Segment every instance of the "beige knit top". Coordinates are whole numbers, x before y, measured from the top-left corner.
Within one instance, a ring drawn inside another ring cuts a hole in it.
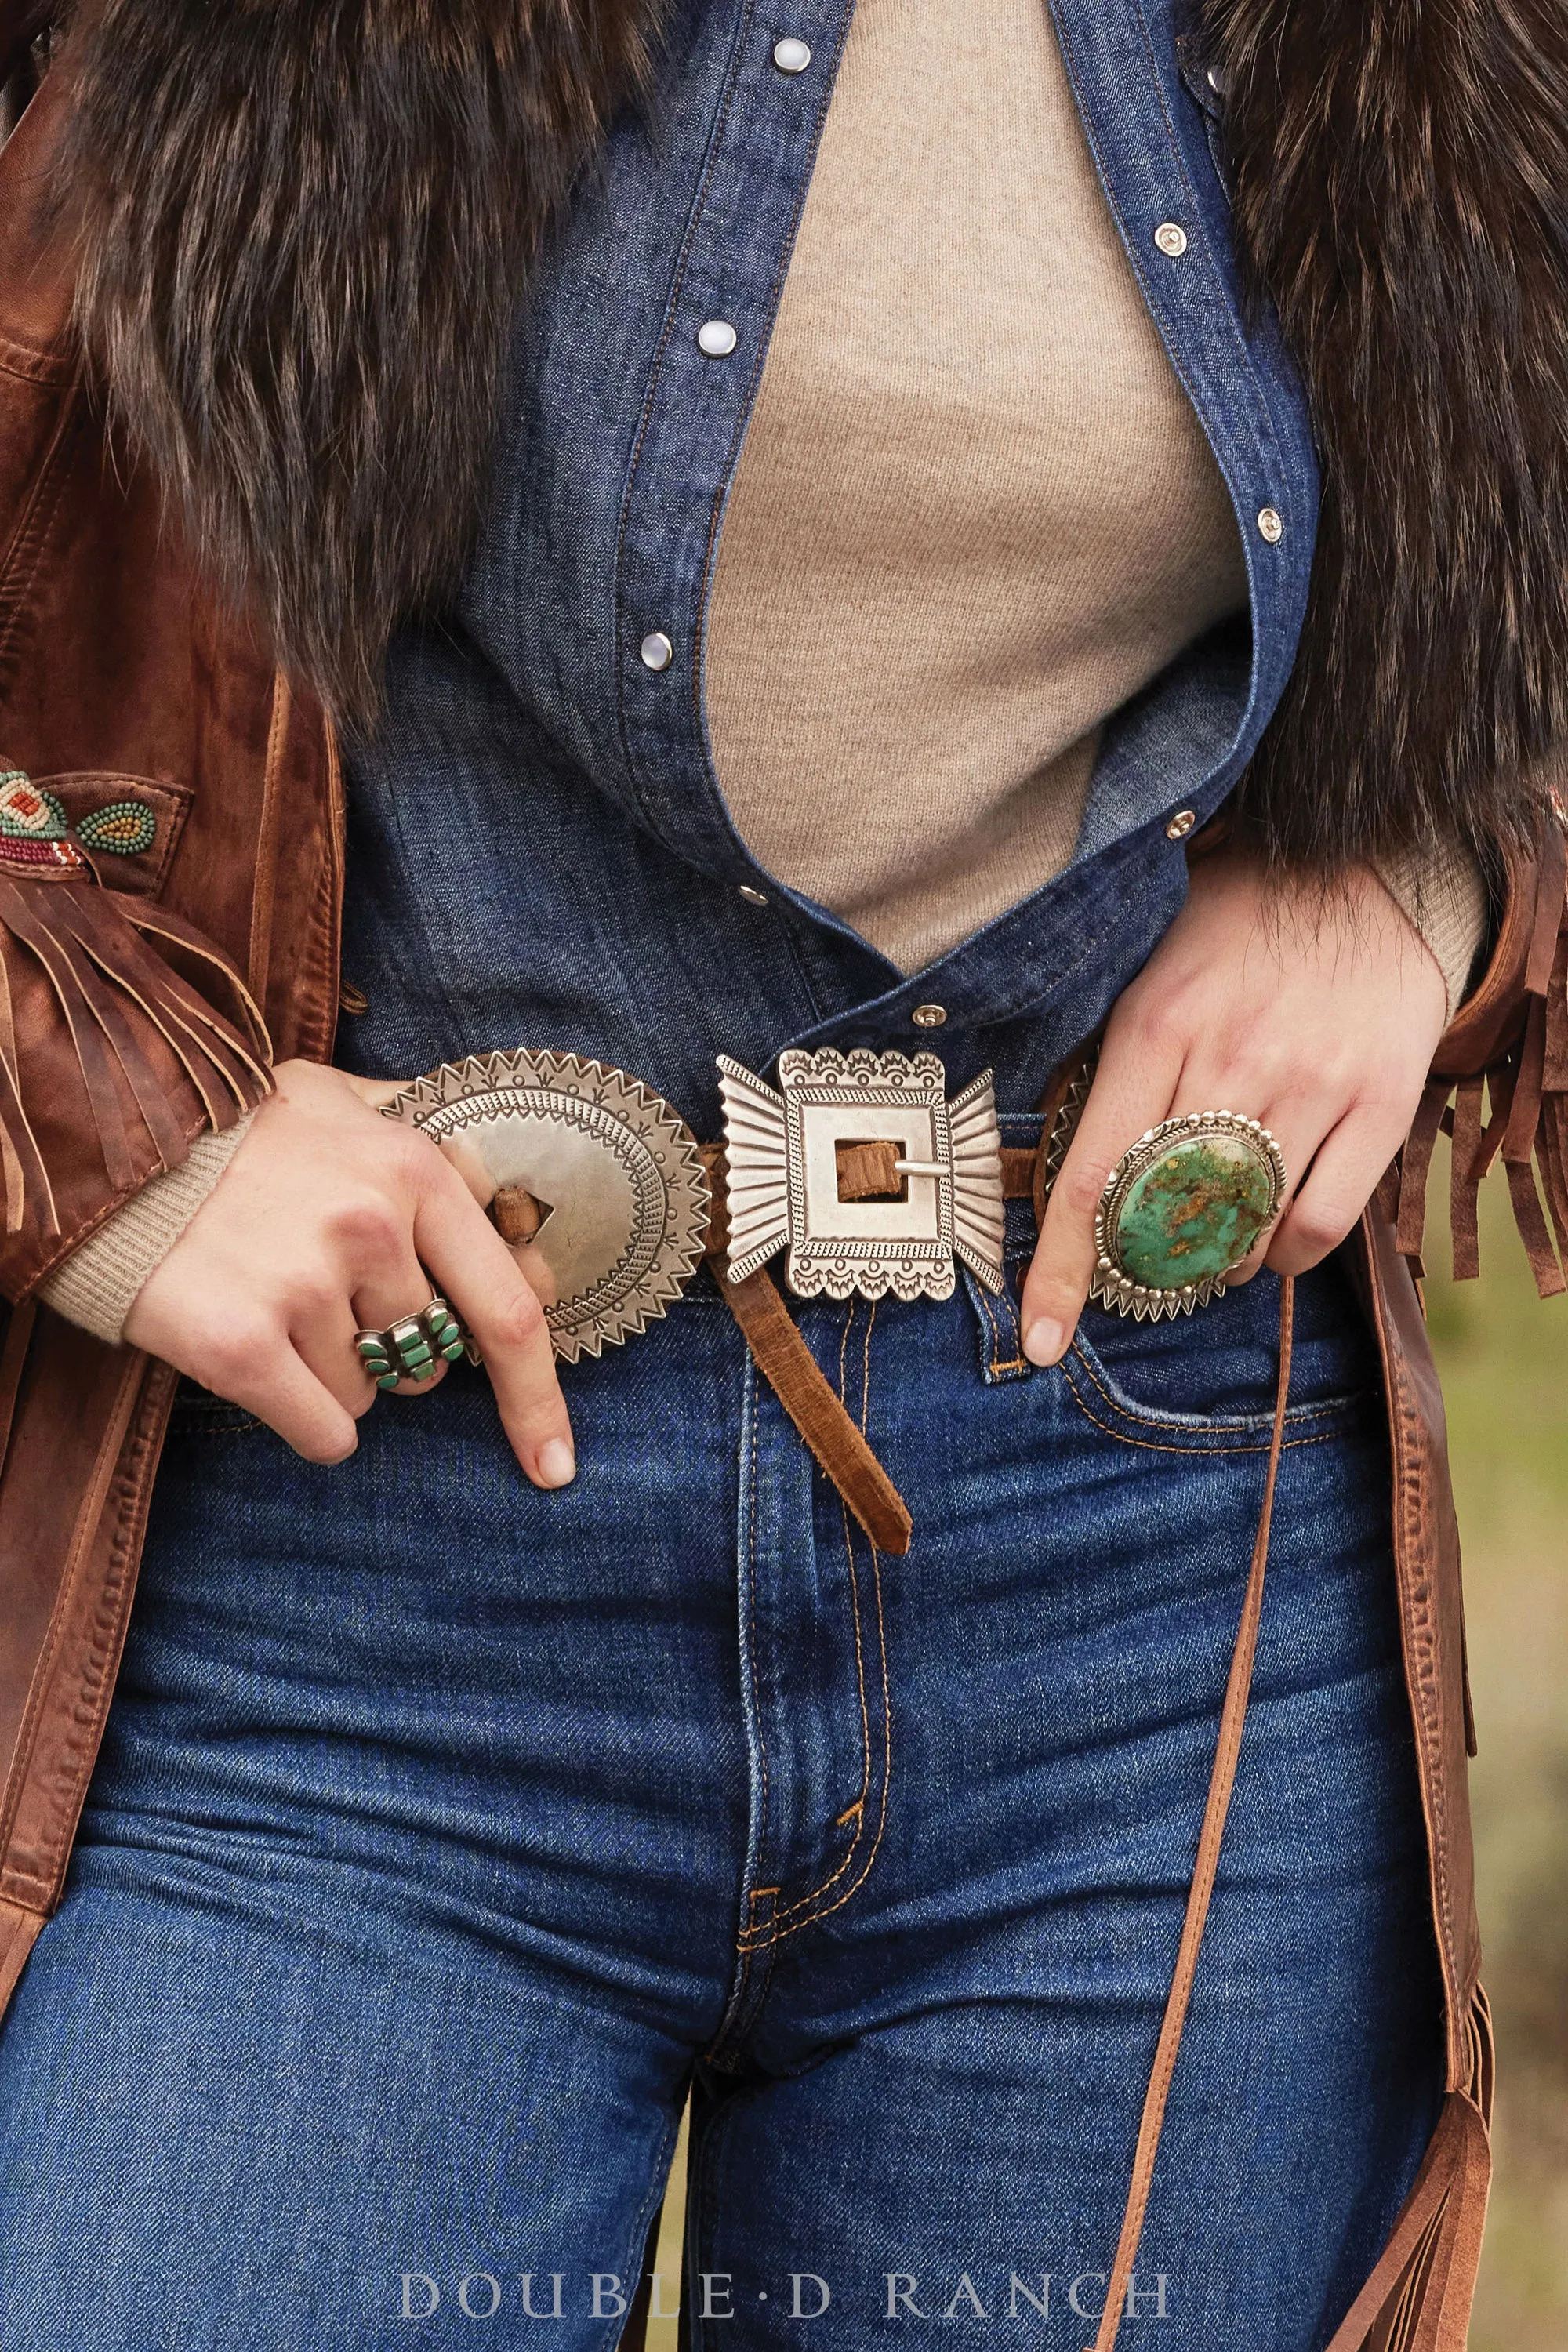
[[[1072,855],[1102,722],[1248,593],[1239,534],[1222,475],[1151,317],[1099,183],[1045,0],[972,0],[943,15],[939,42],[928,15],[900,0],[858,1],[719,549],[705,649],[707,713],[716,772],[740,833],[766,869],[840,913],[904,969],[916,970],[1060,872]]]
[[[705,653],[707,713],[716,772],[740,832],[768,871],[841,914],[905,970],[916,970],[1059,873],[1072,855],[1103,722],[1209,626],[1247,601],[1240,537],[1219,470],[1152,321],[1096,176],[1045,0],[966,0],[940,24],[902,0],[858,0],[719,547]],[[199,1139],[188,1166],[149,1185],[44,1286],[52,1307],[115,1339],[137,1292],[219,1179],[242,1133]],[[1384,874],[1436,954],[1457,1002],[1481,932],[1481,888],[1466,864]]]
[[[842,915],[903,969],[914,971],[1059,873],[1071,857],[1104,721],[1210,626],[1247,600],[1240,536],[1223,477],[1152,319],[1097,176],[1046,0],[964,0],[932,41],[930,17],[900,0],[858,0],[721,541],[705,645],[707,718],[716,773],[738,829],[764,868]],[[1457,1003],[1483,925],[1479,879],[1462,864],[1384,876],[1431,945]]]

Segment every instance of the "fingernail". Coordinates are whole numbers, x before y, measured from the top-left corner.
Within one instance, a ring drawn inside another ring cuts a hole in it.
[[[1060,1327],[1054,1321],[1042,1318],[1031,1323],[1024,1338],[1024,1351],[1029,1360],[1038,1366],[1047,1367],[1056,1363],[1063,1352],[1065,1341]]]
[[[567,1440],[557,1438],[547,1442],[541,1451],[538,1463],[538,1480],[547,1489],[557,1489],[571,1484],[574,1477],[576,1466],[574,1448]]]

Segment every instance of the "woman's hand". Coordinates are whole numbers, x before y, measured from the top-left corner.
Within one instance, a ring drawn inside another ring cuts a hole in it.
[[[1093,1214],[1112,1168],[1139,1136],[1168,1118],[1223,1108],[1258,1119],[1279,1141],[1291,1188],[1279,1219],[1230,1282],[1247,1279],[1265,1262],[1281,1275],[1305,1272],[1345,1239],[1407,1133],[1447,1018],[1447,987],[1435,958],[1371,868],[1357,868],[1331,894],[1310,884],[1268,883],[1248,856],[1226,850],[1194,863],[1188,902],[1111,1014],[1089,1099],[1055,1186],[1023,1297],[1025,1350],[1035,1363],[1054,1364],[1065,1351],[1086,1300],[1096,1261]]]
[[[395,1090],[296,1061],[279,1068],[276,1087],[214,1191],[134,1301],[124,1337],[264,1421],[307,1459],[328,1465],[347,1458],[357,1444],[356,1422],[378,1396],[353,1348],[357,1328],[380,1328],[423,1308],[435,1285],[464,1318],[483,1353],[505,1428],[521,1465],[534,1483],[549,1489],[568,1484],[575,1470],[571,1432],[542,1306],[507,1245],[437,1145],[414,1129],[384,1119],[372,1106]]]

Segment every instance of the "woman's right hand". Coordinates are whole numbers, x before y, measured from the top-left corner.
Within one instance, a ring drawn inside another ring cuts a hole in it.
[[[266,1423],[309,1461],[335,1465],[355,1451],[358,1419],[379,1396],[353,1347],[358,1328],[380,1328],[422,1309],[435,1286],[464,1318],[482,1351],[506,1432],[523,1471],[540,1487],[562,1487],[575,1475],[572,1434],[542,1307],[510,1250],[437,1144],[413,1129],[384,1119],[373,1106],[395,1091],[318,1065],[291,1061],[276,1071],[277,1084],[210,1196],[139,1293],[123,1329],[127,1343],[158,1357]],[[395,1392],[419,1395],[428,1381]]]

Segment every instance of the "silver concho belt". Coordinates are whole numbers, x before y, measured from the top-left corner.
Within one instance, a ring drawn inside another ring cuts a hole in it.
[[[994,1292],[1002,1289],[1003,1186],[1000,1139],[989,1070],[949,1101],[939,1058],[859,1051],[784,1052],[777,1091],[727,1056],[719,1060],[725,1116],[731,1282],[740,1283],[787,1246],[785,1281],[798,1296],[951,1297],[960,1259]],[[697,1142],[671,1106],[629,1075],[569,1053],[522,1050],[465,1057],[413,1082],[384,1106],[384,1115],[418,1128],[440,1144],[513,1249],[525,1253],[558,1356],[573,1362],[642,1330],[683,1292],[707,1245],[712,1194]],[[869,1145],[894,1148],[887,1196],[846,1198],[839,1154]]]
[[[567,1053],[517,1051],[467,1057],[420,1078],[384,1107],[385,1115],[419,1128],[441,1144],[510,1244],[528,1250],[530,1273],[542,1294],[556,1354],[572,1362],[641,1330],[681,1293],[704,1253],[711,1192],[696,1142],[669,1105],[628,1075]]]
[[[725,1128],[730,1228],[729,1277],[741,1282],[786,1247],[785,1280],[797,1296],[946,1298],[953,1293],[959,1258],[994,1292],[1003,1288],[1003,1174],[992,1073],[986,1071],[949,1101],[943,1066],[937,1055],[791,1050],[779,1056],[779,1091],[726,1056],[719,1056]],[[883,1199],[843,1198],[840,1154],[868,1143],[896,1146],[899,1191]]]

